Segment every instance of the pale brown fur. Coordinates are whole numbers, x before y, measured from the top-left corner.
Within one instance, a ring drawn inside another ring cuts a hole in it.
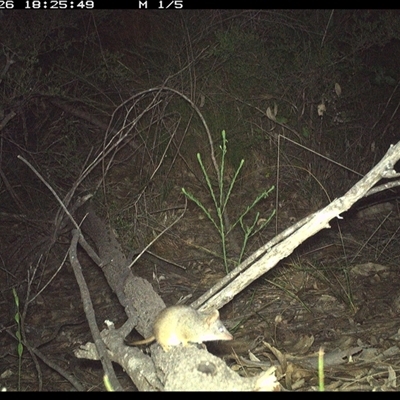
[[[130,345],[139,345],[148,344],[156,340],[162,347],[165,351],[169,351],[172,347],[181,344],[186,347],[189,343],[201,343],[205,341],[222,340],[233,340],[232,336],[219,319],[219,313],[217,309],[210,313],[204,313],[196,310],[188,306],[179,305],[166,308],[159,313],[153,325],[153,335],[145,339],[128,343]]]

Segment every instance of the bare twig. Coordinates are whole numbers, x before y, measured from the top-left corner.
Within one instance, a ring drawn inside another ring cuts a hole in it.
[[[373,186],[381,179],[396,178],[400,177],[400,173],[397,173],[393,168],[396,163],[400,158],[400,141],[396,145],[392,145],[379,163],[343,196],[335,200],[323,209],[300,221],[296,225],[297,229],[293,230],[293,227],[283,232],[287,236],[286,232],[292,230],[293,234],[285,240],[275,245],[268,243],[256,252],[257,256],[252,255],[250,258],[236,268],[228,277],[240,274],[237,279],[229,283],[223,290],[219,291],[214,287],[194,303],[196,307],[202,305],[208,298],[207,307],[201,307],[199,309],[220,308],[231,300],[235,295],[241,291],[256,279],[270,270],[281,260],[291,254],[301,243],[321,230],[325,228],[330,228],[329,221],[351,208],[354,203],[366,195]],[[251,261],[259,257],[260,253],[264,255],[248,268],[243,271],[243,264],[249,267]],[[270,249],[265,255],[265,249]]]
[[[19,155],[18,154],[17,158],[24,162],[35,174],[45,185],[50,191],[56,199],[70,219],[73,224],[74,224],[75,228],[79,230],[79,227],[75,220],[70,213],[60,198],[51,186],[43,177],[26,159]]]
[[[9,55],[9,53],[5,51],[5,50],[3,46],[3,53],[5,54],[6,58],[6,64],[3,69],[3,70],[0,75],[0,84],[7,73],[8,71],[8,70],[13,63],[14,65],[15,61]]]
[[[4,117],[0,124],[0,131],[5,127],[10,120],[16,116],[16,113],[12,110]]]
[[[186,211],[187,207],[187,200],[185,196],[185,204],[184,209],[180,216],[171,224],[163,230],[151,241],[147,244],[144,248],[135,258],[130,264],[128,268],[131,268],[137,261],[160,237],[181,219],[184,215]]]
[[[110,359],[108,356],[106,347],[101,337],[96,321],[95,314],[88,287],[84,278],[82,271],[77,255],[77,246],[80,235],[80,230],[73,230],[73,236],[69,252],[70,260],[80,291],[83,306],[85,313],[97,351],[100,357],[104,371],[107,374],[114,389],[120,391],[122,388],[116,376]]]
[[[334,11],[334,9],[332,9],[330,14],[329,19],[326,25],[325,31],[321,42],[321,48],[323,47],[324,43],[328,30],[329,25],[332,19]]]

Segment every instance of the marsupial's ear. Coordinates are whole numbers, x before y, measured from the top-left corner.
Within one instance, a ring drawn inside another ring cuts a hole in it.
[[[218,310],[214,310],[212,313],[212,314],[207,315],[206,319],[205,320],[207,324],[207,325],[211,326],[213,323],[219,319],[219,312]]]

